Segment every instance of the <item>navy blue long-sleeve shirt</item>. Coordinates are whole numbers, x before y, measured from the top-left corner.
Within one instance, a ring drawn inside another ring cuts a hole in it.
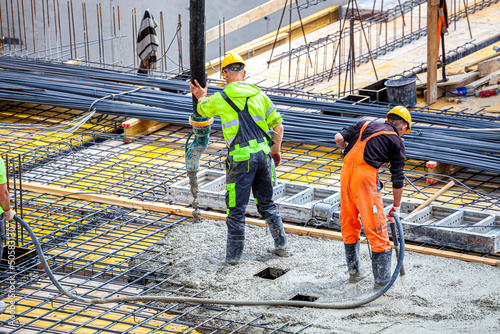
[[[376,132],[385,131],[394,131],[394,135],[380,135],[370,139],[366,144],[364,155],[364,159],[367,164],[378,169],[385,163],[390,163],[391,180],[393,184],[393,188],[398,189],[403,187],[404,183],[404,168],[406,156],[405,147],[402,138],[398,135],[396,127],[390,123],[380,123],[371,121],[367,126],[360,140],[364,140]],[[353,125],[342,129],[341,133],[347,146],[344,152],[346,156],[358,140],[360,132],[366,121],[360,121]]]

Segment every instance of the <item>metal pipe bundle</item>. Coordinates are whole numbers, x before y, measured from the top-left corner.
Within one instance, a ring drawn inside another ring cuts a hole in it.
[[[186,92],[189,83],[178,80],[167,80],[87,68],[21,60],[0,57],[0,87],[0,99],[37,103],[82,110],[88,110],[91,105],[100,113],[153,120],[189,126],[188,118],[192,111],[192,103],[191,96],[176,93],[172,91]],[[412,119],[419,123],[412,126],[412,132],[404,137],[408,158],[437,161],[496,172],[500,172],[500,137],[497,132],[490,132],[481,130],[499,128],[499,123],[477,117],[460,117],[412,111]],[[280,108],[286,127],[284,140],[305,143],[335,147],[334,135],[343,128],[361,120],[355,117],[340,117],[344,114],[384,118],[389,108],[373,105],[355,105],[344,103],[302,99],[275,95],[269,95]],[[102,97],[134,90],[144,85],[159,87],[170,90],[144,89],[110,99],[95,101]],[[281,108],[281,106],[316,110],[312,112],[307,112]],[[420,123],[426,123],[453,126],[448,128],[425,125]],[[222,129],[218,118],[214,123],[213,128],[218,130]],[[223,89],[219,87],[210,87],[212,93]],[[321,114],[320,110],[331,114]]]

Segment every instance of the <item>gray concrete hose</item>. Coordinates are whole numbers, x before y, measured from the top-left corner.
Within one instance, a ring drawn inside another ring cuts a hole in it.
[[[403,265],[405,245],[402,223],[397,215],[393,213],[396,223],[399,238],[399,249],[398,262],[390,280],[383,288],[372,295],[364,299],[355,301],[346,301],[334,303],[319,303],[303,301],[277,300],[226,300],[183,297],[173,297],[146,295],[129,296],[125,297],[87,298],[74,294],[64,288],[55,277],[47,262],[40,244],[37,239],[34,233],[25,221],[17,215],[14,218],[28,233],[34,244],[41,262],[47,275],[60,292],[72,299],[78,301],[91,304],[100,304],[130,302],[145,302],[154,301],[158,302],[179,303],[214,304],[225,305],[248,306],[287,306],[304,307],[328,309],[349,309],[359,307],[375,300],[387,292],[393,284],[397,278]]]

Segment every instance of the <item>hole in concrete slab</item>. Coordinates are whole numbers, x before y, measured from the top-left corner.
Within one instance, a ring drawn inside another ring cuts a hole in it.
[[[266,267],[266,268],[256,273],[254,276],[261,277],[259,278],[270,280],[274,280],[280,277],[285,274],[289,270],[285,270],[276,268]]]
[[[293,296],[288,300],[299,301],[314,302],[318,300],[320,297],[311,296],[299,294],[297,294]],[[301,307],[299,306],[294,306],[297,307]]]

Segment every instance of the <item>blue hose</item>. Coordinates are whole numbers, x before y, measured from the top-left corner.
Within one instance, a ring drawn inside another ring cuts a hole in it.
[[[186,141],[185,148],[185,162],[187,171],[192,172],[197,172],[199,169],[201,156],[205,151],[208,146],[209,136],[211,129],[210,125],[203,127],[199,127],[193,126],[193,130],[189,135]],[[205,122],[209,119],[206,117],[196,117],[194,114],[190,117],[196,122]],[[192,135],[196,136],[195,137],[192,143],[188,146],[189,141]]]

